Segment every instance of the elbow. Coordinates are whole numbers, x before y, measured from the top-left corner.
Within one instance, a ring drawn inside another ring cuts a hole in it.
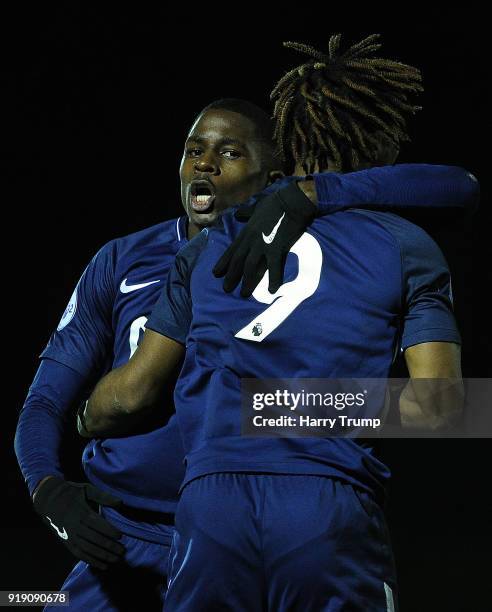
[[[464,412],[464,387],[461,378],[452,379],[412,379],[409,384],[404,390],[400,398],[400,410],[401,424],[404,429],[416,429],[436,433],[455,430],[462,424]]]
[[[13,443],[14,450],[17,460],[20,466],[21,460],[21,443],[19,431],[19,428],[17,427],[14,438],[14,445]]]
[[[448,410],[444,413],[436,414],[423,414],[420,410],[418,414],[412,413],[407,413],[404,411],[400,411],[401,423],[402,428],[408,430],[419,430],[423,432],[437,433],[449,431],[455,429],[461,424],[463,416],[463,410]]]
[[[102,409],[89,399],[84,411],[78,414],[77,425],[79,434],[84,438],[88,438],[113,436],[128,432],[129,428],[140,420],[149,408],[149,399],[140,393],[130,394],[125,394],[114,397],[113,402]]]
[[[90,418],[86,411],[88,402],[80,407],[77,413],[77,429],[80,436],[86,438],[94,438],[97,434],[93,429],[93,419]]]
[[[434,417],[427,425],[427,429],[436,433],[454,430],[461,424],[463,417],[463,408],[455,408],[449,409],[449,406],[447,409]]]
[[[91,438],[96,437],[99,433],[97,429],[97,419],[93,416],[89,406],[90,400],[89,400],[81,404],[77,412],[77,429],[80,436],[86,438]]]
[[[463,424],[465,397],[463,382],[460,379],[460,384],[455,384],[450,394],[442,405],[437,423],[438,429],[436,430],[446,430],[455,429]]]
[[[464,169],[463,170],[464,178],[464,182],[465,200],[468,204],[468,208],[471,213],[475,213],[478,209],[480,198],[480,187],[478,179],[470,172]]]

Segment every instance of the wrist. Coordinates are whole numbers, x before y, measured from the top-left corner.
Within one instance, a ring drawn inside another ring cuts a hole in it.
[[[303,223],[310,222],[314,219],[317,214],[317,207],[304,192],[296,181],[291,181],[287,186],[274,193],[273,196],[279,199],[281,208],[291,217],[299,220]],[[305,187],[306,191],[309,188]]]
[[[43,486],[47,481],[58,477],[54,475],[49,475],[45,477],[36,485],[31,497],[33,502],[34,502],[39,492]]]
[[[305,178],[307,180],[296,181],[297,186],[311,202],[313,204],[318,207],[318,200],[314,178],[310,176]]]

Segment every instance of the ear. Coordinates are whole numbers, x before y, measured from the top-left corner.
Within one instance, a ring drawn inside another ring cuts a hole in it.
[[[285,174],[284,172],[280,170],[273,170],[268,172],[268,180],[267,185],[269,185],[282,178],[286,175]]]
[[[384,132],[377,132],[377,139],[378,145],[376,151],[377,162],[382,165],[393,165],[398,157],[400,150],[399,145],[394,140],[387,136]]]

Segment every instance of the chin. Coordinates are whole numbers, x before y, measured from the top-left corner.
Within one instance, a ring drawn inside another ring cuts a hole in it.
[[[203,227],[209,226],[215,222],[218,216],[216,210],[208,214],[202,214],[194,212],[196,211],[191,211],[190,217],[193,223],[198,226]]]

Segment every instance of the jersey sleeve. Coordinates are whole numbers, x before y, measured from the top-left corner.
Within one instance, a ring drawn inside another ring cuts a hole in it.
[[[31,494],[41,479],[48,475],[57,475],[63,477],[59,451],[67,419],[77,401],[83,398],[91,384],[97,380],[109,365],[113,347],[112,308],[114,301],[114,267],[116,246],[114,242],[106,244],[94,257],[82,275],[74,291],[58,325],[41,356],[42,361],[20,414],[15,439],[15,449],[20,467]]]
[[[114,241],[104,246],[93,258],[82,275],[73,293],[57,328],[51,337],[40,358],[49,358],[72,368],[84,377],[100,375],[108,365],[107,360],[112,353],[113,341],[112,311],[115,297],[114,274],[116,255],[116,245]]]
[[[23,407],[20,413],[14,444],[17,459],[31,495],[39,482],[46,476],[51,475],[63,477],[62,467],[60,463],[59,450],[67,420],[72,409],[80,399],[85,389],[85,382],[82,376],[71,368],[50,359],[43,359],[34,379]]]
[[[411,230],[403,232],[400,237],[402,272],[403,324],[401,340],[401,351],[405,350],[411,346],[426,342],[453,342],[461,345],[461,340],[453,312],[451,276],[446,260],[436,243],[420,228],[414,226]]]
[[[460,208],[474,211],[478,205],[479,197],[479,185],[477,179],[470,173],[460,167],[424,164],[400,164],[391,166],[383,166],[344,174],[330,173],[314,174],[318,203],[319,214],[324,215],[348,208],[369,206],[381,209],[388,208],[415,209],[429,208],[438,209]]]
[[[165,288],[161,293],[147,322],[145,327],[185,345],[192,319],[191,275],[197,260],[207,242],[208,230],[204,229],[183,248],[178,253],[169,274]]]

